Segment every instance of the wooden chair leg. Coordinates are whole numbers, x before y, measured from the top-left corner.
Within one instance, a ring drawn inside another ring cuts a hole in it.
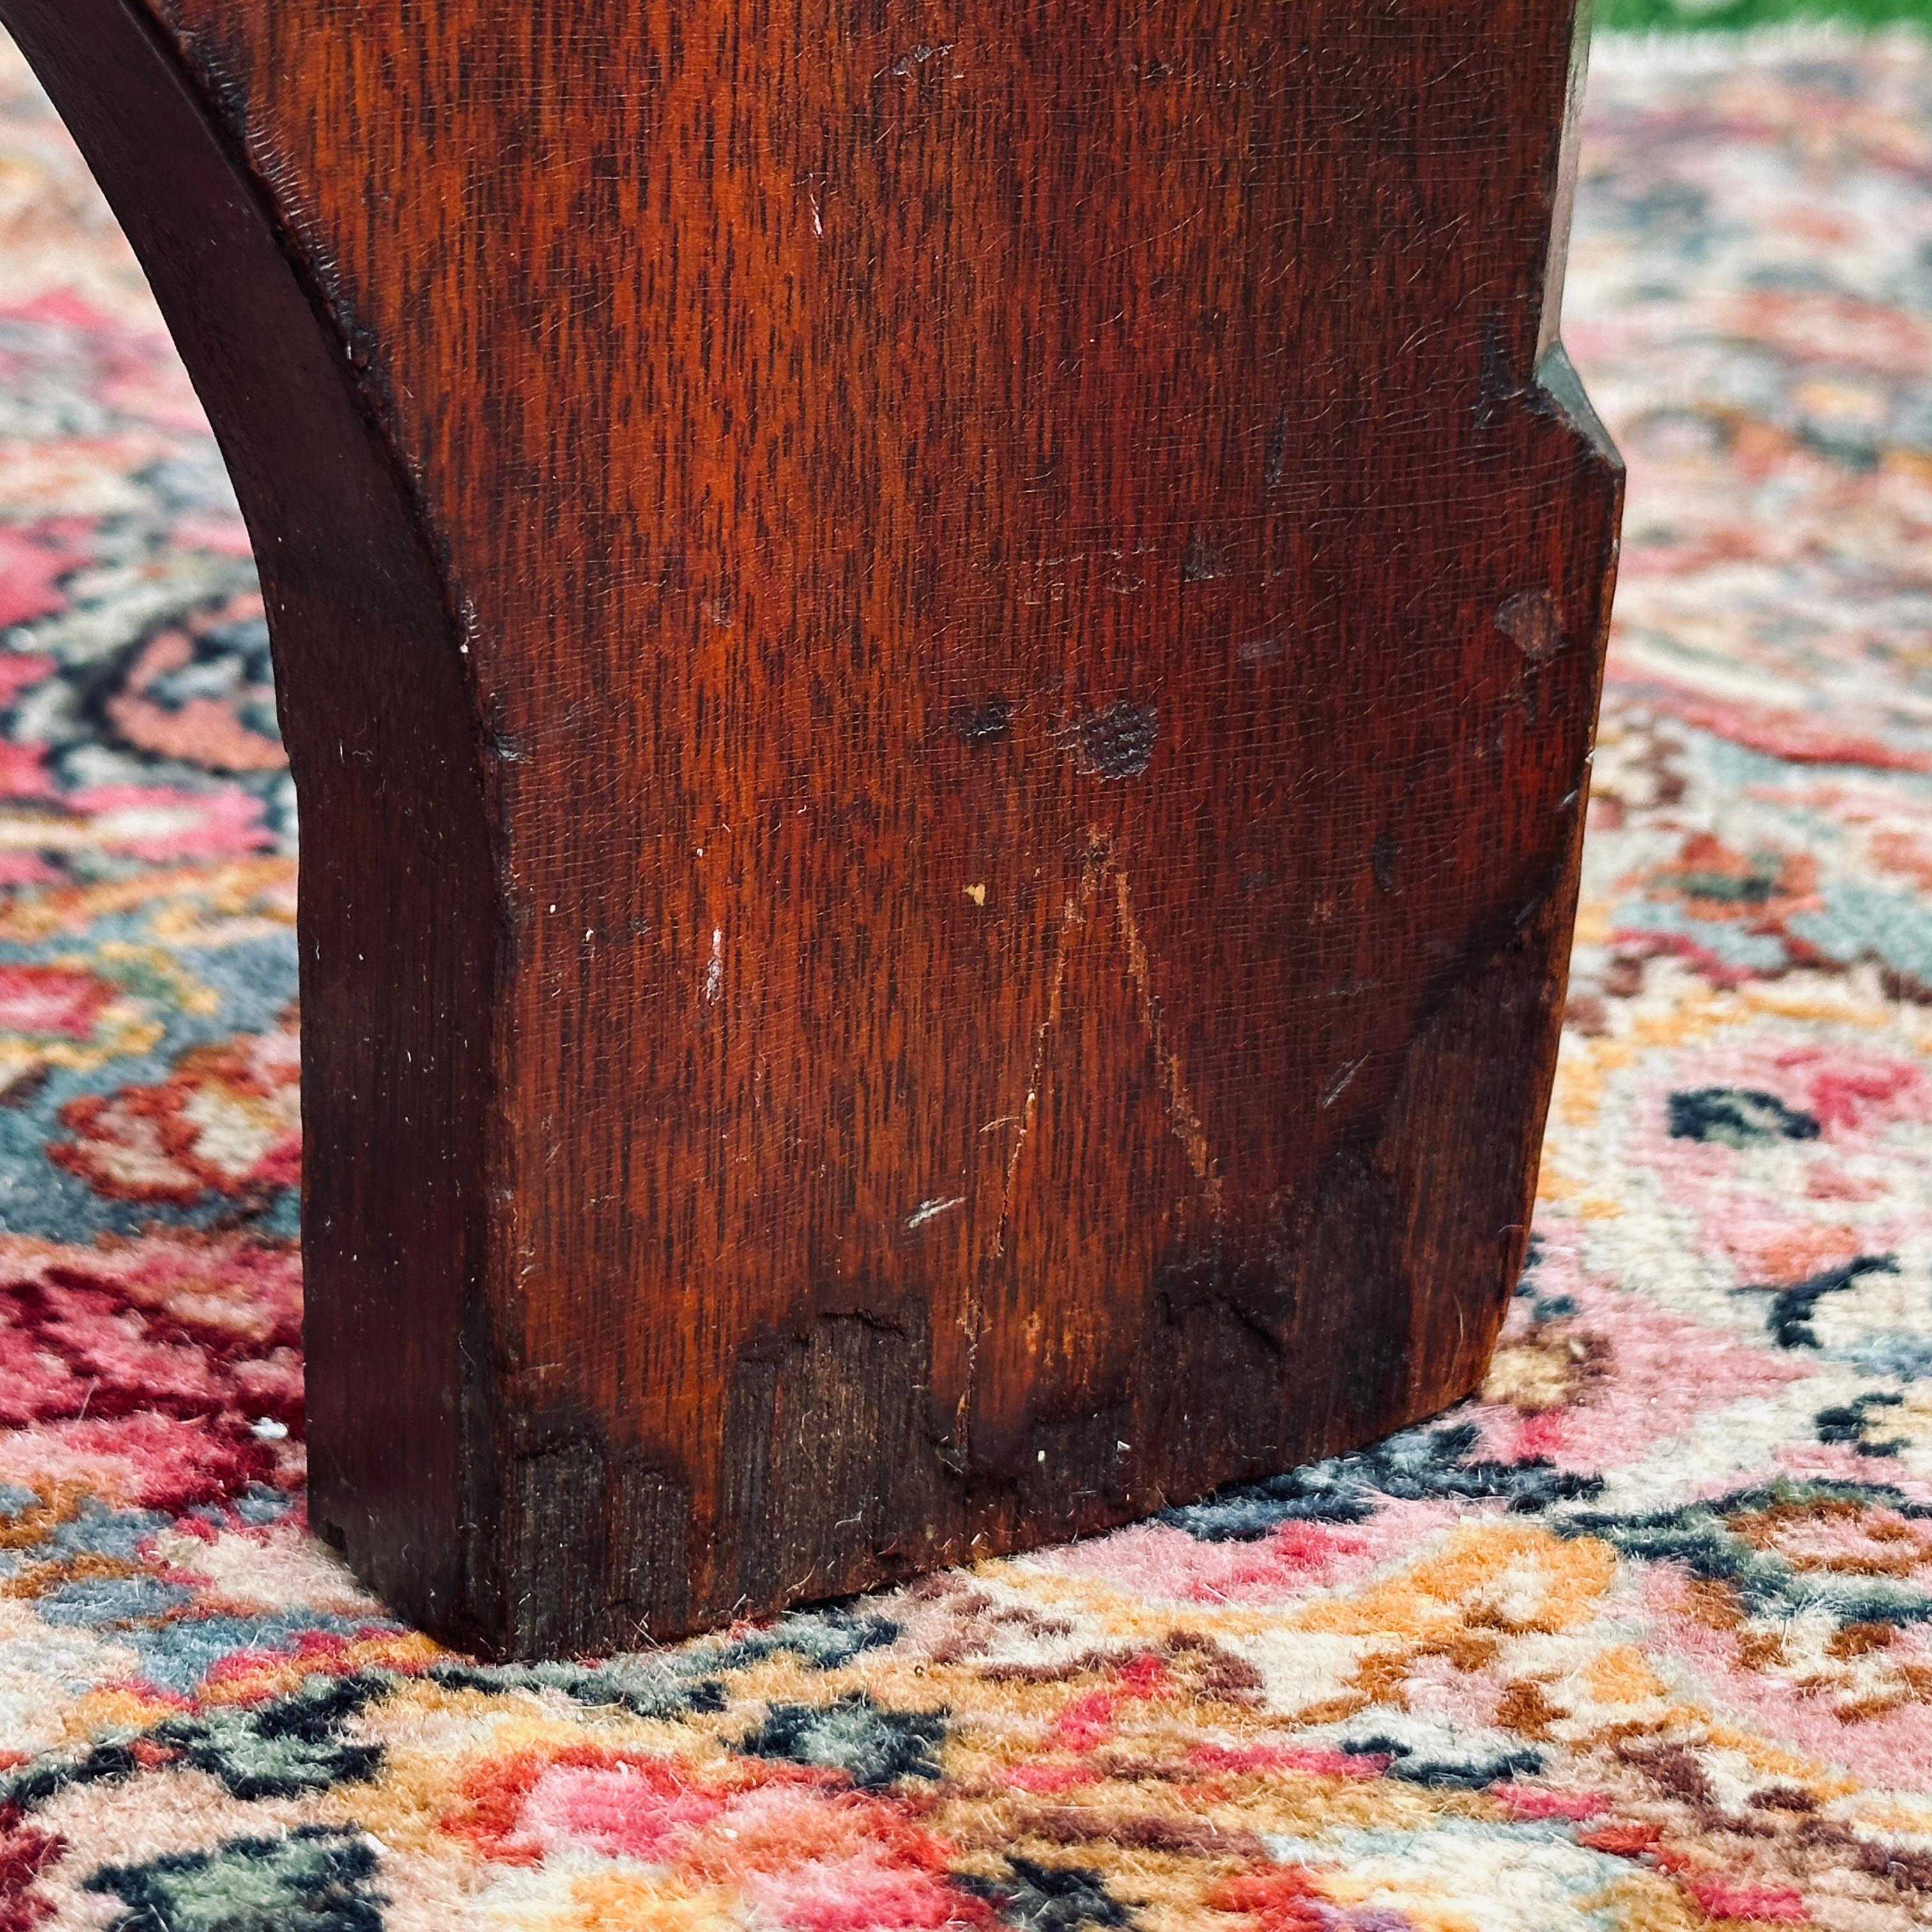
[[[0,0],[140,251],[232,470],[261,564],[303,825],[302,939],[312,1517],[395,1606],[445,1636],[519,1655],[602,1648],[1100,1526],[1381,1434],[1474,1385],[1520,1261],[1558,1017],[1621,484],[1554,334],[1580,36],[1562,0],[879,1],[867,7],[665,0]]]

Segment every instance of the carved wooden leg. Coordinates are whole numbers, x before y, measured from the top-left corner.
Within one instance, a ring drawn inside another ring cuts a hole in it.
[[[1618,471],[1556,343],[1566,124],[1582,52],[1563,0],[946,0],[769,8],[756,0],[0,0],[140,250],[232,466],[261,562],[304,826],[302,946],[313,1519],[394,1604],[441,1634],[516,1654],[602,1648],[1087,1529],[1375,1436],[1474,1384],[1520,1262],[1553,1053],[1619,498]]]

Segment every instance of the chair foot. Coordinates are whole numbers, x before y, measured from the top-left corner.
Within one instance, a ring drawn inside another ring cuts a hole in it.
[[[1381,1435],[1476,1384],[1520,1262],[1555,1050],[1622,486],[1554,334],[1578,38],[1563,8],[1532,3],[1051,8],[990,0],[771,13],[739,0],[507,8],[473,0],[0,0],[140,251],[232,467],[261,565],[303,826],[302,946],[312,1518],[398,1609],[450,1639],[516,1656],[602,1650],[1103,1526]]]

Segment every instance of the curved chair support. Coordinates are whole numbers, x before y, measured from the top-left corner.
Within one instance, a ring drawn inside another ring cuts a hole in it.
[[[1443,1406],[1478,1380],[1520,1262],[1560,1007],[1621,484],[1555,337],[1578,33],[1547,0],[1190,0],[1158,8],[1011,0],[490,4],[469,0],[0,0],[140,253],[228,458],[260,562],[303,826],[302,933],[312,1517],[392,1603],[442,1635],[518,1654],[604,1648],[1105,1524],[1368,1438]]]
[[[453,1525],[478,1519],[479,1469],[460,1432],[466,1315],[483,1262],[482,1202],[498,916],[478,734],[461,668],[460,633],[404,472],[372,419],[352,353],[260,184],[168,38],[136,0],[4,0],[0,11],[74,135],[137,253],[214,429],[248,524],[269,616],[281,718],[305,834],[299,908],[305,1154],[303,1217],[313,1515],[350,1539],[376,1587],[432,1626],[461,1628],[464,1582]],[[409,1399],[368,1406],[375,1365],[410,1390]]]

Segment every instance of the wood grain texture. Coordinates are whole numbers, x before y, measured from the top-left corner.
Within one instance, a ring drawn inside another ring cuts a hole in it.
[[[609,1648],[956,1558],[1073,1534],[1370,1437],[1444,1405],[1479,1378],[1520,1261],[1555,1045],[1621,484],[1554,334],[1579,37],[1562,0],[1178,0],[1172,4],[618,0],[0,0],[140,249],[235,472],[263,570],[301,810],[312,1514],[392,1602],[442,1635],[516,1654]]]

